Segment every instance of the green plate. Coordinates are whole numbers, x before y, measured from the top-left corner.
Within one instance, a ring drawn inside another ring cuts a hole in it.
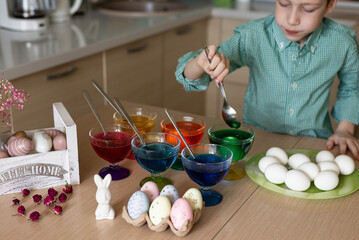
[[[339,175],[339,182],[338,186],[334,189],[329,191],[324,191],[317,189],[312,181],[310,188],[305,191],[301,192],[291,190],[287,188],[285,184],[274,184],[266,180],[264,174],[259,170],[258,163],[261,158],[265,156],[265,153],[261,153],[251,158],[247,161],[245,169],[247,174],[254,182],[263,187],[272,191],[289,196],[300,198],[311,199],[327,199],[343,197],[352,193],[359,189],[359,173],[357,169],[350,175],[345,176],[343,175]],[[314,162],[317,151],[310,150],[296,149],[284,149],[289,157],[295,153],[304,153]]]

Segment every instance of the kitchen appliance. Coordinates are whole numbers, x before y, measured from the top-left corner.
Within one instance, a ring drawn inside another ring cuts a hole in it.
[[[70,5],[70,0],[56,0],[56,9],[50,14],[50,18],[52,22],[59,23],[66,22],[70,20],[71,15],[75,14],[80,7],[82,3],[82,0],[74,0],[72,5]]]
[[[18,31],[39,31],[47,29],[48,22],[47,15],[46,17],[47,12],[55,9],[56,4],[55,0],[0,0],[0,27]]]

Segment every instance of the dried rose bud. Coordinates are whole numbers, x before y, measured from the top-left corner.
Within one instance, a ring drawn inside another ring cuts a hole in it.
[[[44,205],[48,206],[48,207],[52,205],[54,202],[54,197],[52,196],[47,196],[43,201]]]
[[[30,193],[31,192],[27,189],[23,189],[22,194],[24,197],[29,195]]]
[[[35,203],[40,203],[42,199],[42,196],[38,194],[37,194],[33,196],[33,199]]]
[[[22,205],[20,205],[17,209],[18,214],[24,216],[26,211],[25,207]]]
[[[70,185],[66,183],[65,187],[63,188],[63,192],[68,193],[72,193],[73,190],[72,185]]]
[[[49,188],[48,190],[48,194],[49,196],[53,196],[53,197],[57,195],[59,193],[53,188]]]
[[[31,213],[29,219],[33,221],[37,221],[40,217],[40,213],[36,211],[35,211]]]
[[[60,215],[61,214],[63,210],[61,206],[57,205],[56,204],[53,208],[53,210],[55,213],[56,214]]]
[[[20,204],[20,200],[16,198],[11,201],[13,201],[13,205],[19,205]]]
[[[67,195],[65,193],[61,193],[58,198],[59,201],[63,203],[64,202],[67,200]]]

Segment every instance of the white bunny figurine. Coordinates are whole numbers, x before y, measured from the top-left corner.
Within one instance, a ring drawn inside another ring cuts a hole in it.
[[[95,212],[96,218],[96,220],[109,219],[114,219],[115,215],[115,214],[114,210],[110,204],[111,197],[111,193],[109,189],[109,186],[112,180],[112,176],[109,174],[106,175],[104,179],[103,179],[97,174],[94,175],[94,180],[98,188],[96,194],[96,201],[98,202],[98,206]]]

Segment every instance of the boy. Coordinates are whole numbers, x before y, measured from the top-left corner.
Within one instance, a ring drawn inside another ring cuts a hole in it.
[[[344,155],[348,148],[355,158],[359,160],[359,140],[354,137],[355,125],[359,124],[359,52],[357,39],[353,30],[332,21],[323,16],[333,11],[338,0],[275,0],[275,13],[265,18],[252,21],[235,28],[233,36],[218,47],[213,45],[209,46],[209,52],[210,64],[204,51],[190,52],[180,58],[176,73],[177,81],[184,85],[186,91],[201,91],[206,89],[212,78],[217,83],[222,81],[228,73],[242,66],[248,66],[250,70],[250,76],[248,88],[246,92],[243,111],[243,122],[266,130],[294,135],[304,135],[323,138],[328,138],[327,148],[332,149],[335,145],[339,145],[340,153]],[[340,80],[336,102],[332,112],[333,117],[339,123],[334,135],[328,112],[330,88],[337,74]]]

